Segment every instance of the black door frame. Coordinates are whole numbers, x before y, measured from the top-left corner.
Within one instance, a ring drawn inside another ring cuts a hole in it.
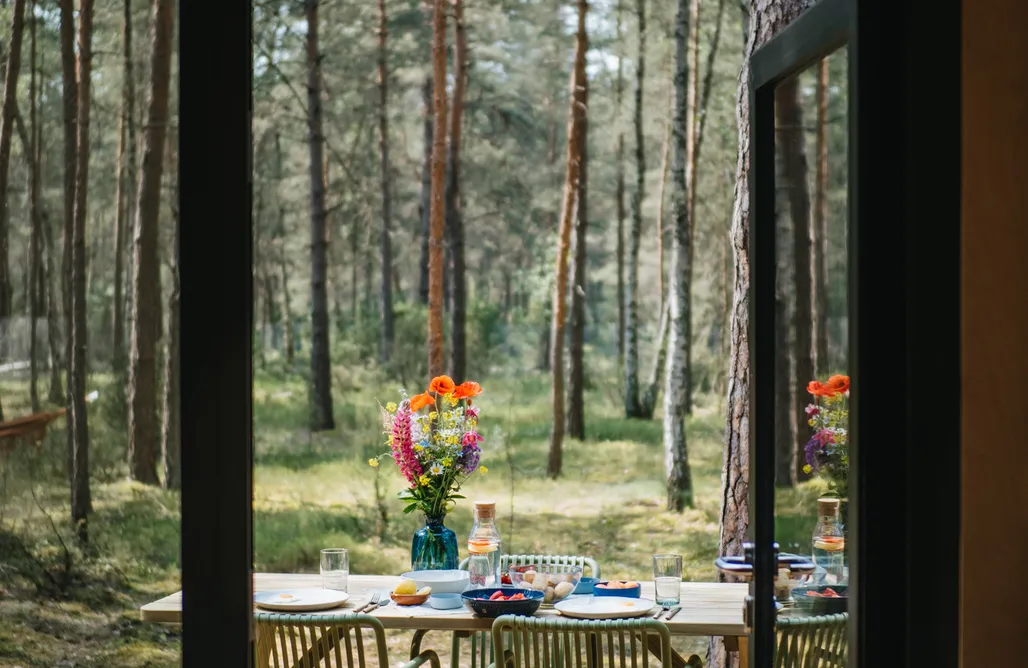
[[[956,0],[928,1],[821,0],[751,56],[750,71],[750,271],[750,529],[754,561],[751,666],[772,667],[775,646],[772,578],[776,571],[774,537],[775,108],[775,85],[844,45],[848,49],[849,195],[848,247],[849,359],[851,374],[851,503],[848,524],[850,552],[850,666],[956,666],[959,655],[960,444],[960,3]]]
[[[960,190],[960,0],[850,0],[850,117],[861,122],[850,138],[851,248],[861,262],[849,285],[851,347],[853,386],[853,438],[868,445],[854,457],[851,489],[850,544],[855,547],[851,605],[855,633],[850,645],[851,666],[956,666],[958,656],[960,460],[959,331]],[[184,665],[248,666],[252,608],[252,435],[251,0],[221,0],[216,3],[179,3],[182,416],[182,574],[184,593]],[[770,584],[769,540],[773,535],[773,505],[751,503],[751,527],[758,539],[757,577]],[[753,354],[766,367],[769,349],[754,333],[769,331],[762,263],[754,262],[751,286],[763,291],[752,298]],[[803,17],[764,48],[781,48],[779,58],[810,58],[812,40],[798,37]],[[752,472],[767,465],[756,445],[765,442],[766,406],[751,406]],[[757,375],[751,367],[751,391],[762,396],[773,377],[763,365]],[[768,665],[767,632],[752,645],[754,666]],[[752,144],[754,166],[774,146],[765,139]],[[845,0],[821,0],[806,16],[824,14]],[[758,225],[754,227],[750,248],[768,241]],[[766,498],[769,484],[756,479],[751,493]],[[750,211],[767,208],[763,194]],[[766,608],[755,617],[769,620]]]

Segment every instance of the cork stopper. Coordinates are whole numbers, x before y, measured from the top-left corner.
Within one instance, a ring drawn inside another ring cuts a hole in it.
[[[821,498],[817,500],[818,506],[818,515],[822,518],[838,518],[840,506],[840,499],[836,498]]]
[[[495,501],[490,500],[474,501],[474,514],[476,519],[491,519],[495,518]]]

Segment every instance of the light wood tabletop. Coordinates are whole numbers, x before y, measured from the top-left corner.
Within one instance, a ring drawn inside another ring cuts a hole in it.
[[[683,582],[681,586],[681,611],[666,624],[673,635],[703,636],[719,636],[732,639],[744,637],[747,631],[743,619],[743,605],[749,587],[744,584]],[[427,606],[398,606],[391,602],[370,613],[380,619],[387,629],[460,630],[490,630],[493,620],[475,616],[465,609],[449,610],[436,610]],[[342,607],[316,614],[339,614],[362,604],[375,590],[386,596],[401,580],[396,576],[350,574],[348,582],[349,601]],[[254,590],[258,592],[278,589],[321,588],[320,574],[282,574],[254,573]],[[141,619],[146,622],[165,623],[182,623],[182,592],[180,591],[141,607]],[[654,599],[654,583],[642,581],[642,598]],[[559,616],[554,609],[540,609],[536,616],[545,617]]]

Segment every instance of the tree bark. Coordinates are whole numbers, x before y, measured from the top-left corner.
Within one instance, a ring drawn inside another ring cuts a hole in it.
[[[778,122],[777,143],[782,156],[792,226],[793,284],[794,300],[793,326],[795,339],[793,390],[795,420],[797,424],[806,424],[805,405],[798,395],[814,377],[814,366],[812,332],[811,204],[801,98],[798,77],[791,77],[779,84],[775,92]],[[794,437],[794,447],[799,456],[793,456],[797,479],[804,480],[811,477],[802,470],[806,460],[802,453],[804,442]]]
[[[334,420],[331,389],[330,334],[329,329],[326,284],[327,266],[327,247],[324,179],[321,80],[321,56],[319,49],[318,0],[304,0],[307,27],[306,48],[307,66],[310,199],[311,285],[311,314],[312,336],[311,346],[310,427],[312,431],[334,430]]]
[[[553,299],[553,316],[550,341],[552,382],[551,399],[553,415],[549,445],[548,476],[555,479],[562,474],[562,446],[565,426],[564,367],[564,354],[566,311],[566,296],[568,284],[568,257],[573,223],[578,203],[578,195],[582,122],[586,113],[584,96],[587,89],[586,58],[588,39],[586,31],[586,17],[588,6],[586,0],[577,0],[578,17],[573,68],[569,90],[569,113],[566,155],[566,174],[561,208]]]
[[[282,285],[283,301],[283,310],[281,316],[284,333],[285,356],[287,368],[292,370],[294,363],[295,346],[294,333],[294,323],[291,308],[291,297],[288,281],[288,260],[286,256],[284,241],[286,234],[286,210],[282,200],[282,191],[284,187],[285,174],[284,169],[284,154],[282,148],[280,134],[276,131],[274,136],[275,150],[275,166],[277,217],[271,236],[274,249],[274,256],[275,267]],[[274,301],[273,296],[269,302],[269,307],[273,307]]]
[[[134,104],[134,91],[132,45],[132,0],[123,0],[123,62],[122,107],[120,112],[115,205],[115,226],[114,288],[112,323],[112,343],[115,374],[119,374],[124,370],[125,358],[124,329],[125,325],[124,304],[124,251],[125,241],[131,227],[130,204],[127,200],[131,191],[131,178],[134,156],[128,156],[129,128],[132,124],[132,111]]]
[[[33,0],[30,9],[30,85],[29,92],[31,141],[26,152],[27,163],[29,168],[29,200],[31,232],[29,248],[30,254],[29,289],[30,347],[30,405],[33,413],[40,411],[38,385],[37,320],[40,316],[43,284],[40,278],[42,259],[41,221],[39,207],[40,170],[39,166],[37,100],[36,58],[37,54],[35,0]]]
[[[813,233],[814,294],[816,370],[819,377],[826,376],[830,373],[830,365],[828,355],[828,298],[827,294],[828,286],[827,251],[828,238],[827,221],[828,159],[827,136],[828,90],[829,75],[828,57],[819,61],[817,68],[816,104],[817,108],[816,133],[816,171],[813,216]]]
[[[71,517],[79,538],[84,541],[88,539],[87,515],[92,512],[89,479],[89,438],[85,396],[86,392],[87,341],[86,296],[86,250],[85,228],[87,216],[88,186],[88,173],[90,153],[89,134],[91,95],[93,0],[80,0],[79,9],[78,54],[78,93],[75,194],[71,260],[72,314],[69,395],[70,430],[73,438],[72,458]]]
[[[129,469],[132,479],[148,484],[157,484],[158,447],[160,442],[158,404],[157,352],[162,329],[159,245],[159,216],[167,131],[174,24],[174,0],[154,0],[150,92],[143,141],[143,155],[137,204],[133,270],[133,303],[129,379]]]
[[[467,290],[464,227],[460,192],[462,129],[467,67],[467,39],[464,25],[463,0],[452,0],[454,16],[454,82],[452,107],[449,120],[450,136],[445,197],[446,227],[450,254],[450,331],[451,339],[449,363],[449,371],[459,382],[466,377],[466,324]]]
[[[728,388],[726,402],[726,428],[721,491],[722,497],[719,521],[720,533],[718,551],[720,555],[741,555],[748,531],[749,443],[748,425],[749,413],[749,319],[748,315],[750,271],[748,255],[749,237],[749,98],[749,62],[754,50],[764,44],[804,10],[807,0],[752,0],[752,6],[746,20],[748,34],[737,92],[736,117],[739,138],[731,235],[735,258],[731,322]],[[713,667],[725,666],[725,652],[723,639],[713,638],[710,643],[708,664]],[[725,576],[719,573],[718,580],[725,581]]]
[[[15,0],[13,4],[10,44],[6,69],[0,128],[0,322],[5,330],[12,313],[13,282],[9,262],[9,168],[11,148],[13,136],[14,114],[17,102],[17,85],[20,72],[21,54],[21,46],[24,24],[25,0]],[[6,331],[2,331],[0,335],[7,339]],[[3,345],[0,350],[5,349],[7,345]]]
[[[643,121],[643,104],[644,94],[646,22],[645,5],[647,0],[636,0],[639,38],[634,99],[634,120],[636,179],[636,187],[632,197],[632,224],[629,232],[626,295],[625,352],[624,401],[626,417],[635,418],[642,417],[639,393],[638,314],[638,290],[639,256],[642,228],[642,205],[645,193],[645,163]]]
[[[658,333],[656,347],[647,380],[646,386],[641,399],[641,414],[646,419],[652,419],[660,391],[660,384],[664,379],[670,327],[670,307],[666,298],[661,308],[661,316],[658,327]]]
[[[378,0],[379,23],[378,50],[379,134],[382,204],[382,224],[380,241],[381,263],[381,324],[379,357],[382,362],[390,360],[394,337],[394,326],[392,284],[391,209],[391,170],[389,152],[388,107],[387,19],[385,0]]]
[[[424,154],[421,175],[421,192],[419,204],[419,216],[421,228],[420,238],[421,248],[419,267],[419,287],[418,296],[421,303],[427,306],[429,301],[429,242],[431,234],[430,226],[433,129],[434,118],[433,107],[433,88],[431,75],[426,77],[422,87],[423,103],[423,132]]]
[[[674,223],[672,241],[669,300],[670,308],[669,354],[665,377],[663,432],[666,484],[666,508],[673,513],[693,506],[693,489],[687,450],[686,429],[689,386],[690,309],[692,243],[693,239],[689,188],[692,181],[693,129],[689,109],[691,100],[689,90],[694,79],[690,74],[692,59],[689,53],[690,20],[695,17],[695,0],[678,0],[675,28],[675,89],[673,159],[672,174]]]
[[[581,105],[577,137],[579,165],[576,212],[574,222],[570,284],[570,320],[569,351],[570,363],[569,368],[567,430],[569,436],[581,440],[585,438],[584,401],[585,383],[585,370],[584,349],[587,293],[587,250],[588,212],[587,202],[588,190],[588,121],[589,87],[588,77],[583,72],[578,86]]]
[[[71,367],[72,355],[72,250],[74,231],[74,212],[76,196],[76,186],[78,135],[76,128],[78,111],[78,88],[75,49],[75,30],[73,0],[59,0],[60,22],[59,33],[61,48],[63,132],[64,148],[64,203],[62,235],[61,290],[64,330],[64,358],[66,366],[66,404],[70,412],[73,384]],[[70,484],[74,482],[74,425],[69,421],[67,431],[67,468]]]
[[[686,90],[685,111],[686,146],[685,150],[686,166],[685,171],[688,214],[688,256],[685,294],[682,306],[685,313],[684,320],[685,329],[681,333],[685,356],[682,375],[684,386],[684,410],[687,415],[692,413],[692,327],[692,285],[695,249],[695,198],[697,157],[696,140],[698,129],[697,125],[699,52],[699,12],[700,0],[690,0],[688,7],[688,74]]]
[[[665,198],[670,156],[672,118],[671,118],[674,95],[674,89],[673,84],[669,89],[668,111],[661,154],[660,178],[657,195],[658,201],[657,215],[655,228],[657,244],[658,276],[658,292],[660,299],[660,312],[663,313],[663,306],[666,299],[666,278],[664,239],[667,228],[665,224]]]
[[[446,0],[434,0],[432,57],[433,67],[434,120],[432,153],[429,252],[429,304],[427,349],[429,379],[445,373],[445,363],[443,339],[443,312],[444,304],[443,273],[445,218],[446,145],[447,117],[446,82]]]
[[[179,336],[180,322],[180,231],[179,196],[176,159],[174,143],[169,142],[169,170],[174,178],[171,199],[171,211],[174,228],[169,266],[172,283],[168,304],[168,343],[165,357],[162,438],[163,485],[165,489],[181,489],[180,455],[181,451],[180,354]]]
[[[616,150],[616,177],[615,196],[617,225],[616,230],[617,300],[618,311],[617,334],[618,364],[621,368],[624,364],[626,315],[625,308],[624,243],[625,199],[624,132],[619,129]],[[622,26],[623,0],[618,0],[616,17],[616,39],[618,52],[617,73],[615,84],[615,112],[617,123],[621,122],[624,85],[623,59],[624,42]]]

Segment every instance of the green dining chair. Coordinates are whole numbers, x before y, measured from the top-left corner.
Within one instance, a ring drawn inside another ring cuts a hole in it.
[[[670,634],[665,623],[650,618],[594,621],[560,618],[540,618],[508,615],[497,618],[492,625],[493,652],[496,657],[503,657],[503,668],[648,668],[652,665],[667,668],[672,668],[672,654]]]
[[[583,569],[583,576],[600,578],[600,568],[596,560],[590,557],[565,555],[503,554],[500,559],[501,573],[506,572],[510,566],[534,564],[545,565],[567,565],[578,566]],[[451,668],[460,668],[460,653],[463,639],[469,640],[471,668],[485,668],[492,659],[492,647],[488,632],[477,632],[457,631],[452,633],[451,642]],[[420,630],[415,633],[411,643],[410,658],[420,655],[420,645],[427,631]],[[459,569],[467,571],[469,559],[465,558],[459,565]]]
[[[255,613],[256,652],[257,668],[366,668],[370,665],[379,668],[390,668],[385,638],[385,631],[381,621],[369,615],[349,614],[323,615],[262,613]],[[428,663],[430,668],[440,668],[439,658],[433,650],[426,650],[402,666],[402,668],[418,668]]]
[[[847,649],[848,645],[847,626],[848,614],[842,613],[832,615],[805,617],[780,616],[777,620],[777,645],[775,663],[775,668],[845,668],[847,664]]]

